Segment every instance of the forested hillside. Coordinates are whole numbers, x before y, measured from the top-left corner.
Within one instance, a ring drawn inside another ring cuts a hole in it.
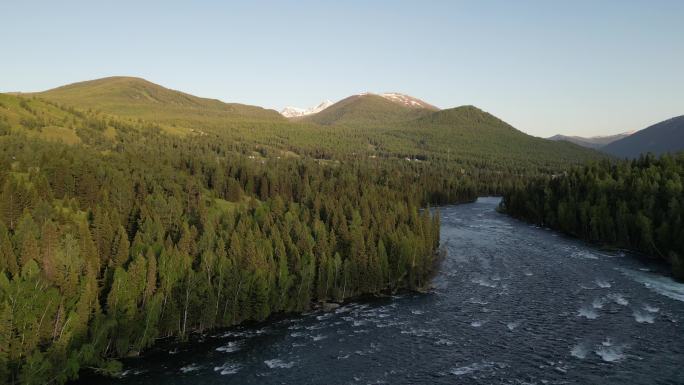
[[[526,184],[520,185],[505,194],[501,207],[510,215],[541,225],[557,229],[580,238],[613,246],[632,249],[663,259],[671,264],[676,277],[684,281],[684,152],[674,156],[666,155],[658,159],[650,155],[641,157],[637,160],[614,163],[603,161],[559,175],[531,180]]]
[[[82,367],[113,374],[119,369],[116,358],[138,353],[161,336],[185,337],[191,332],[253,320],[261,320],[276,312],[302,311],[316,301],[339,301],[365,293],[419,288],[428,284],[439,242],[439,218],[425,209],[428,205],[469,201],[478,195],[505,191],[521,178],[557,171],[601,155],[579,147],[530,138],[488,114],[471,107],[428,113],[411,122],[389,127],[323,126],[308,122],[290,122],[274,112],[255,107],[226,104],[168,90],[139,79],[115,78],[69,86],[34,96],[0,94],[0,380],[4,383],[61,383],[76,376]]]
[[[438,219],[419,209],[426,202],[425,185],[447,192],[449,201],[471,200],[476,192],[469,181],[453,179],[453,188],[447,188],[401,163],[395,165],[335,164],[324,165],[304,159],[251,159],[232,152],[230,144],[199,137],[190,139],[168,136],[147,127],[109,120],[94,128],[74,114],[79,137],[94,138],[114,125],[118,127],[115,141],[104,140],[74,147],[32,139],[23,135],[1,136],[0,257],[0,370],[4,383],[58,383],[75,376],[81,367],[99,367],[109,372],[117,369],[108,358],[124,356],[148,346],[156,337],[170,335],[185,336],[192,331],[233,324],[249,319],[261,320],[273,312],[305,310],[312,301],[341,300],[358,294],[424,286],[433,266],[439,231]]]

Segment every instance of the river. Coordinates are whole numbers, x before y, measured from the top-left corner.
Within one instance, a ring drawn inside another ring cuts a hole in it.
[[[330,312],[316,312],[249,327],[240,327],[196,337],[185,343],[160,343],[139,358],[124,360],[125,372],[121,379],[83,378],[82,384],[241,384],[680,384],[684,384],[684,286],[669,279],[663,266],[620,252],[607,252],[549,230],[531,226],[496,212],[498,198],[481,198],[475,203],[442,208],[441,242],[449,252],[433,282],[434,290],[427,294],[409,294],[348,304]]]

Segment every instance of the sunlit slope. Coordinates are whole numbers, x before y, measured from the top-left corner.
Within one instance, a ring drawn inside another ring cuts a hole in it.
[[[328,126],[331,125],[337,125],[357,127],[374,127],[391,125],[400,122],[415,119],[430,113],[432,110],[425,108],[414,108],[405,106],[391,101],[378,95],[370,94],[353,95],[338,102],[316,114],[310,115],[301,120]]]
[[[203,127],[208,129],[221,127],[227,123],[254,122],[284,122],[285,118],[275,111],[253,106],[235,103],[225,103],[218,100],[199,97],[166,88],[143,79],[131,77],[110,77],[77,83],[34,94],[39,97],[56,102],[87,109],[92,109],[122,116],[140,118],[146,120],[179,125],[199,129]]]
[[[568,162],[574,163],[604,157],[600,153],[566,142],[555,142],[527,135],[498,118],[473,106],[463,106],[432,112],[415,120],[406,122],[398,129],[388,131],[387,135],[411,138],[416,142],[416,148],[423,150],[429,156],[442,158],[446,155],[452,158],[477,159],[500,161],[532,162],[538,164],[560,164]]]
[[[202,135],[188,128],[165,123],[145,121],[135,118],[129,118],[101,112],[69,106],[34,96],[11,94],[0,94],[0,137],[21,136],[30,139],[37,139],[74,145],[83,145],[95,147],[104,150],[111,150],[122,144],[124,137],[130,138],[135,137],[139,140],[160,135],[165,135],[184,138]]]
[[[69,144],[77,144],[83,141],[78,131],[80,127],[86,127],[88,123],[84,114],[79,113],[72,109],[65,108],[39,99],[27,98],[6,94],[0,94],[0,134],[4,136],[12,134],[24,135],[30,138],[37,138],[52,141],[57,141]],[[108,138],[112,140],[115,136],[115,131],[109,130],[103,130],[103,139]]]

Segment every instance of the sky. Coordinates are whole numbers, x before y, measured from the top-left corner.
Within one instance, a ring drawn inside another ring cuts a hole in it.
[[[545,137],[558,133],[583,136],[606,135],[640,129],[668,118],[684,114],[684,1],[595,0],[591,1],[415,1],[390,0],[250,1],[44,1],[1,1],[0,20],[4,32],[0,38],[0,92],[44,90],[73,82],[115,75],[138,76],[167,87],[196,95],[278,109],[288,106],[310,107],[326,99],[335,101],[360,92],[400,92],[415,96],[443,109],[468,104],[482,108],[529,134]]]

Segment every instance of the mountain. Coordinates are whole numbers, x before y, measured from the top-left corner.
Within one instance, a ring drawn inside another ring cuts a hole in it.
[[[626,158],[636,158],[641,154],[649,152],[658,155],[668,152],[684,151],[684,114],[661,122],[648,127],[620,140],[614,142],[602,148],[603,151],[616,156]]]
[[[375,126],[389,124],[405,120],[417,118],[436,109],[428,104],[412,97],[394,97],[368,93],[364,93],[348,97],[332,105],[319,113],[308,116],[303,120],[323,125],[364,126]]]
[[[317,106],[306,109],[299,108],[297,107],[293,107],[289,106],[280,111],[280,114],[288,118],[297,118],[317,113],[327,108],[333,104],[333,102],[329,100],[325,100],[317,105]]]
[[[554,164],[576,163],[588,159],[597,159],[603,156],[595,151],[564,142],[560,143],[530,136],[516,129],[502,120],[474,106],[463,106],[441,110],[418,99],[399,94],[372,94],[366,93],[345,98],[317,114],[306,116],[301,121],[320,125],[337,127],[332,132],[338,137],[346,135],[347,139],[368,138],[371,156],[412,159],[439,159],[485,165],[492,168],[492,161],[498,162],[496,168],[519,164],[534,164],[538,167],[548,167]],[[358,148],[350,151],[360,152]],[[327,134],[330,130],[320,131]]]
[[[100,111],[126,117],[132,117],[165,123],[182,125],[199,128],[219,127],[227,121],[282,121],[286,120],[277,112],[259,107],[236,103],[225,103],[215,99],[204,98],[169,89],[140,78],[116,76],[76,83],[37,93],[27,94],[62,104]]]
[[[585,147],[589,148],[598,149],[602,147],[611,143],[629,136],[635,132],[631,131],[614,135],[606,136],[583,137],[575,136],[568,136],[559,134],[553,136],[547,139],[554,141],[567,141]]]
[[[498,118],[474,106],[463,106],[441,110],[421,100],[403,94],[377,94],[365,93],[348,97],[336,103],[319,113],[304,117],[302,121],[319,125],[336,126],[335,135],[339,137],[346,134],[347,138],[368,138],[371,156],[378,154],[383,157],[413,159],[440,159],[492,166],[492,161],[498,162],[496,168],[519,164],[534,165],[542,168],[557,164],[577,163],[587,159],[597,159],[602,157],[598,152],[569,143],[556,142],[527,135]]]
[[[424,151],[433,156],[441,156],[445,154],[478,163],[482,163],[484,168],[490,160],[496,159],[502,163],[495,167],[516,167],[515,165],[528,163],[547,168],[552,162],[573,163],[589,159],[597,159],[602,156],[596,151],[565,142],[556,142],[528,135],[495,116],[474,106],[461,106],[459,107],[427,112],[416,119],[400,123],[396,129],[387,133],[389,137],[400,135],[395,131],[399,130],[401,137],[412,138],[419,144],[430,144]]]

